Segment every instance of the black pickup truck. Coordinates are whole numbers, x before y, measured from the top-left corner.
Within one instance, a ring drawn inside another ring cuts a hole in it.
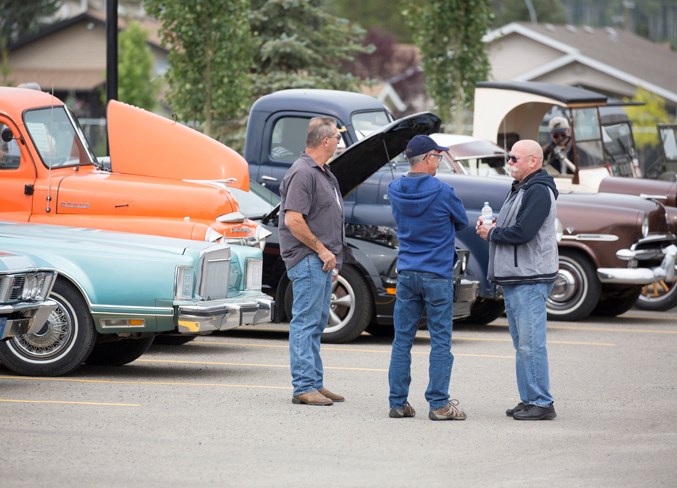
[[[278,303],[276,321],[290,320],[291,312],[292,290],[279,254],[277,235],[277,211],[265,216],[247,213],[249,208],[262,208],[260,199],[277,205],[277,193],[284,174],[305,148],[306,129],[310,118],[321,115],[334,117],[343,131],[339,154],[331,163],[332,170],[337,177],[344,198],[380,168],[403,151],[409,139],[418,133],[429,134],[439,129],[440,119],[435,115],[427,112],[406,117],[395,121],[382,104],[372,97],[354,93],[317,90],[285,90],[262,98],[253,105],[249,118],[244,156],[249,162],[251,185],[250,195],[235,194],[242,212],[248,217],[261,222],[273,234],[265,240],[263,284]],[[378,335],[392,334],[392,318],[395,299],[397,240],[394,230],[388,226],[354,223],[353,200],[347,197],[345,206],[347,243],[355,259],[352,263],[344,265],[332,292],[330,322],[322,337],[324,342],[349,342],[365,331]],[[468,316],[477,293],[478,282],[465,279],[465,268],[469,258],[468,250],[458,249],[459,259],[455,268],[454,317],[458,319]],[[251,202],[255,192],[259,202]]]

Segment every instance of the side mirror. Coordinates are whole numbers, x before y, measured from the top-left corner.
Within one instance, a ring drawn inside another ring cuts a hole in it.
[[[7,143],[13,140],[14,136],[10,128],[5,127],[2,131],[1,134],[2,141],[6,142]]]

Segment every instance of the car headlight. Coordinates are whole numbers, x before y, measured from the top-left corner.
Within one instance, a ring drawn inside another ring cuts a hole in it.
[[[262,289],[262,276],[263,260],[260,258],[247,258],[245,261],[245,290],[252,290],[257,291]]]
[[[177,266],[174,296],[176,300],[185,300],[192,299],[194,286],[194,272],[193,267],[185,266]]]
[[[648,215],[645,215],[643,220],[642,222],[641,233],[642,231],[642,236],[645,237],[648,235],[649,231],[649,219]]]

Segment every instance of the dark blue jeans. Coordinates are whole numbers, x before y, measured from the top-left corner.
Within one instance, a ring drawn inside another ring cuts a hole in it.
[[[390,389],[389,402],[391,408],[404,406],[407,400],[411,378],[411,349],[424,308],[426,312],[431,348],[429,358],[429,381],[425,396],[432,411],[445,406],[449,400],[449,387],[453,358],[451,351],[452,319],[453,313],[453,280],[442,278],[434,274],[409,271],[402,271],[398,276],[394,317],[395,336],[393,341],[389,371],[389,385]]]
[[[293,390],[293,394],[296,395],[323,388],[323,366],[320,354],[320,344],[322,332],[328,323],[332,284],[331,279],[331,271],[322,271],[323,263],[317,255],[313,253],[287,271],[288,276],[293,284],[294,301],[292,308],[293,317],[290,323],[289,340],[290,362]]]
[[[513,286],[503,285],[505,307],[510,331],[516,353],[516,376],[519,395],[522,403],[548,407],[554,400],[550,392],[548,356],[546,345],[546,332],[547,318],[546,301],[553,287],[554,283],[533,283]]]

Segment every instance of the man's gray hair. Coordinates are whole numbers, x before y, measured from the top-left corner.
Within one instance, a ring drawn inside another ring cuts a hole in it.
[[[330,117],[315,117],[310,120],[307,131],[306,147],[311,148],[315,148],[319,146],[326,137],[330,137],[334,135],[334,131],[336,127],[336,121]]]
[[[428,154],[429,153],[425,153],[420,155],[419,155],[408,158],[409,163],[410,167],[411,167],[421,162]]]

